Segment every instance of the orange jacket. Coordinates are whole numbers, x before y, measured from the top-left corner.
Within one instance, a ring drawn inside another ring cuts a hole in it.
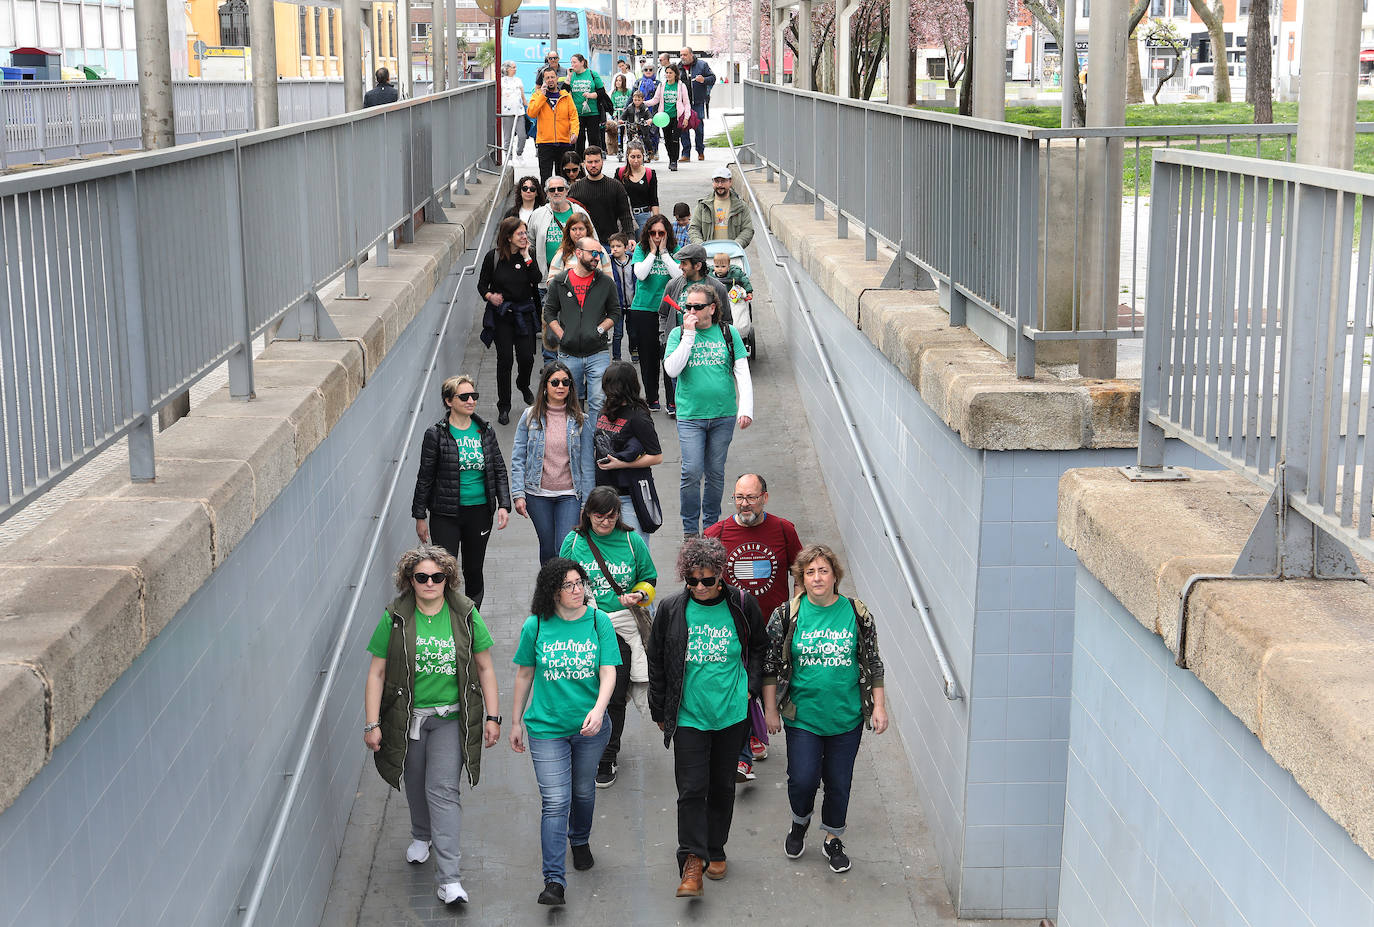
[[[540,87],[530,94],[527,110],[527,115],[537,121],[536,144],[555,143],[568,144],[575,138],[579,130],[579,120],[571,93],[562,89],[555,104],[551,108],[545,95],[544,89]]]

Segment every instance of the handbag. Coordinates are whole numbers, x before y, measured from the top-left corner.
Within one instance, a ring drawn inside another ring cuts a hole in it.
[[[765,715],[758,698],[749,698],[749,717],[753,736],[765,744],[769,744],[769,735]]]
[[[684,130],[696,130],[700,128],[701,124],[700,118],[693,110],[686,110],[679,118],[679,127]]]
[[[597,562],[598,566],[613,592],[618,596],[626,594],[624,589],[616,582],[592,536],[592,532],[588,531],[585,538]],[[642,641],[647,643],[653,620],[650,612],[645,606],[638,604],[626,606],[634,618]]]
[[[633,479],[628,487],[640,527],[641,532],[647,535],[655,532],[663,525],[663,512],[651,472],[646,471],[644,475]]]

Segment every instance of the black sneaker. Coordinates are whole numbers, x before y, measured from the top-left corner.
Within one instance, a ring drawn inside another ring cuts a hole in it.
[[[534,403],[534,394],[530,387],[528,385],[519,387],[524,401],[527,406],[532,406]]]
[[[837,837],[833,837],[828,840],[823,841],[822,850],[828,861],[830,869],[838,874],[850,870],[850,861],[844,850],[843,842]]]
[[[573,859],[573,865],[575,870],[582,871],[588,870],[594,866],[594,858],[591,850],[588,844],[570,846]]]
[[[595,780],[596,788],[601,789],[609,788],[614,785],[617,779],[618,766],[615,762],[607,763],[603,763],[599,764]]]
[[[670,403],[666,407],[666,413],[669,418],[676,419],[676,406]]]
[[[798,858],[803,854],[805,847],[805,837],[809,824],[799,824],[794,822],[785,840],[784,846],[785,854],[790,858],[794,859]]]
[[[546,881],[544,888],[537,898],[537,902],[542,905],[559,906],[565,904],[565,891],[563,885],[554,881]]]
[[[498,423],[501,425],[508,425],[510,422],[510,418],[509,411],[503,409],[498,411]]]

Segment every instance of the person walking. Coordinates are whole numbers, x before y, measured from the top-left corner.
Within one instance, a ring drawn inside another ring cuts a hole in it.
[[[736,512],[705,529],[704,536],[721,540],[727,552],[727,575],[733,584],[755,596],[763,615],[768,616],[788,599],[788,583],[791,565],[803,549],[795,527],[791,521],[766,511],[769,496],[766,482],[760,474],[746,473],[737,480],[732,499]],[[737,771],[737,781],[751,781],[755,779],[753,763],[768,756],[767,731],[752,731],[740,755]]]
[[[363,108],[368,108],[397,102],[399,98],[399,93],[396,87],[392,85],[389,70],[383,66],[376,70],[374,77],[376,82],[374,88],[364,95]]]
[[[610,254],[608,268],[616,287],[618,304],[621,310],[621,317],[613,331],[611,343],[611,354],[613,362],[621,359],[623,331],[627,323],[637,281],[633,273],[632,256],[633,240],[623,234],[617,232],[608,239]],[[630,346],[632,356],[637,357],[637,350],[632,337]]]
[[[646,60],[643,66],[642,75],[632,90],[631,105],[638,106],[634,101],[633,92],[638,92],[646,109],[650,102],[656,100],[661,83],[656,75],[655,67],[651,61]],[[656,126],[653,126],[651,120],[653,113],[651,108],[647,117],[641,119],[636,108],[636,118],[630,121],[645,123],[643,130],[649,161],[656,161],[658,156],[659,134]]]
[[[733,813],[737,757],[748,733],[748,698],[760,690],[767,635],[756,601],[725,582],[725,551],[718,539],[690,538],[680,549],[676,569],[686,588],[662,600],[652,626],[648,648],[650,714],[664,734],[665,746],[672,745],[677,789],[678,866],[681,877],[677,897],[700,897],[703,889],[702,876],[719,880],[727,875],[726,849]]]
[[[632,238],[637,238],[642,232],[645,224],[651,216],[660,215],[657,174],[645,164],[645,149],[640,141],[631,141],[626,144],[626,164],[618,169],[615,176],[626,192],[635,226]]]
[[[538,177],[527,175],[520,178],[515,184],[512,195],[512,203],[502,218],[517,218],[528,224],[531,220],[535,211],[548,202]]]
[[[540,826],[543,888],[536,900],[543,905],[565,904],[567,851],[570,845],[575,869],[584,872],[595,865],[589,842],[594,818],[596,768],[612,729],[605,712],[614,688],[620,655],[611,621],[594,606],[587,606],[588,575],[577,563],[558,556],[544,565],[538,575],[528,618],[523,623],[514,659],[516,670],[509,741],[515,753],[530,752],[542,803]]]
[[[669,120],[663,128],[663,135],[668,157],[670,171],[676,171],[678,167],[679,153],[682,127],[679,120],[684,113],[690,112],[690,98],[687,85],[679,80],[679,72],[677,66],[669,64],[664,70],[663,82],[658,89],[656,96],[649,104],[656,112],[666,114]]]
[[[557,69],[546,67],[542,73],[542,85],[530,95],[526,111],[527,115],[536,121],[536,147],[541,181],[547,182],[560,163],[564,153],[572,149],[578,137],[580,128],[576,105],[571,95],[559,88]]]
[[[518,364],[516,383],[526,404],[534,401],[530,386],[536,338],[539,328],[537,303],[539,287],[542,279],[539,264],[534,257],[526,223],[517,218],[504,218],[498,228],[495,245],[484,257],[476,288],[486,303],[481,339],[489,348],[494,342],[497,352],[497,407],[499,424],[508,425],[511,402],[511,373],[513,364]]]
[[[529,220],[529,233],[533,246],[533,254],[542,259],[541,266],[550,267],[564,240],[564,228],[575,212],[583,212],[581,205],[569,199],[568,194],[570,185],[562,176],[552,175],[543,182],[548,202],[534,210]]]
[[[587,420],[574,387],[572,375],[565,364],[555,361],[544,366],[533,404],[522,413],[515,433],[511,465],[511,489],[515,512],[533,523],[539,542],[539,559],[541,566],[554,557],[563,539],[573,528],[593,480],[590,442],[585,439],[584,431],[594,428],[594,423]]]
[[[680,54],[680,73],[688,88],[690,112],[695,116],[695,148],[699,162],[705,160],[705,122],[708,110],[710,96],[717,79],[709,65],[704,59],[698,58],[690,47],[684,47]],[[685,129],[683,147],[689,160],[692,147],[692,129]]]
[[[618,180],[603,173],[604,165],[604,155],[599,147],[591,146],[586,149],[583,158],[584,176],[572,184],[569,193],[570,197],[577,200],[591,217],[597,237],[603,241],[608,241],[611,235],[621,232],[628,235],[635,231],[630,202],[624,187]]]
[[[578,525],[563,541],[560,556],[577,562],[589,576],[589,588],[597,607],[608,614],[615,631],[621,662],[616,669],[616,683],[608,706],[611,734],[599,762],[596,774],[596,788],[608,788],[614,785],[618,774],[617,758],[620,750],[630,684],[647,684],[647,657],[639,626],[630,606],[646,607],[654,600],[657,572],[647,545],[640,534],[622,521],[619,495],[611,487],[599,486],[589,494]]]
[[[609,96],[612,106],[606,126],[606,146],[608,154],[618,155],[621,162],[625,161],[624,136],[624,129],[621,119],[621,114],[630,103],[631,97],[628,71],[615,74]],[[619,66],[627,67],[622,60]]]
[[[577,152],[584,154],[587,146],[603,147],[602,117],[598,101],[598,94],[604,92],[605,86],[601,76],[590,69],[586,57],[579,53],[571,55],[568,86],[577,109],[579,132],[576,142]]]
[[[591,220],[585,213],[578,211],[564,224],[562,242],[550,262],[548,272],[543,280],[546,287],[555,276],[567,269],[574,259],[577,245],[582,239],[595,236]],[[609,274],[609,253],[603,249],[602,260],[598,267],[600,273]]]
[[[659,344],[666,344],[668,332],[681,323],[681,306],[685,300],[684,293],[692,285],[702,283],[709,285],[714,291],[723,321],[733,324],[733,315],[730,306],[729,289],[725,283],[713,274],[711,264],[704,246],[698,242],[680,246],[674,256],[682,270],[682,276],[671,281],[665,289],[664,298],[659,311]]]
[[[457,590],[457,562],[446,550],[427,543],[400,555],[393,574],[397,595],[384,612],[368,644],[370,662],[366,678],[364,740],[383,779],[396,790],[404,785],[411,826],[411,840],[405,856],[412,865],[426,862],[433,851],[438,897],[445,905],[470,900],[460,881],[460,842],[462,815],[459,776],[465,768],[470,788],[480,779],[481,747],[491,748],[499,738],[501,723],[496,676],[491,656],[492,638],[473,601]]]
[[[513,135],[518,138],[517,157],[523,157],[528,135],[526,117],[528,104],[523,83],[517,75],[517,69],[514,61],[506,61],[503,66],[503,75],[500,83],[501,101],[500,124],[501,130],[500,143],[503,152],[509,152]]]
[[[570,369],[578,395],[586,398],[585,409],[587,416],[595,423],[602,407],[601,377],[610,361],[608,337],[620,316],[617,291],[609,274],[599,272],[604,250],[597,240],[590,235],[577,242],[574,261],[550,283],[544,306],[544,320],[557,347],[557,358]]]
[[[658,335],[658,314],[664,292],[670,281],[681,275],[682,271],[673,256],[676,244],[671,225],[663,215],[655,215],[646,221],[633,257],[634,273],[638,281],[630,315],[631,342],[637,347],[644,390],[650,410],[659,410],[659,375],[662,351]],[[668,404],[673,405],[671,385],[665,378]]]
[[[700,199],[693,210],[688,235],[690,242],[700,242],[711,240],[732,240],[742,248],[747,248],[754,237],[754,228],[751,212],[744,200],[732,189],[733,179],[729,168],[721,166],[712,173],[712,193]]]
[[[793,823],[784,841],[784,854],[793,859],[802,856],[819,786],[825,784],[821,811],[822,851],[832,872],[845,872],[852,866],[843,843],[855,761],[865,724],[879,735],[887,729],[883,664],[879,651],[874,618],[861,600],[839,595],[838,586],[845,573],[835,553],[823,544],[805,548],[795,560],[791,572],[797,595],[774,610],[768,624],[768,644],[761,694],[769,732],[786,732],[788,763],[788,794]]]
[[[507,471],[494,430],[474,412],[479,395],[474,379],[464,374],[447,378],[441,386],[441,398],[449,413],[425,431],[411,508],[420,542],[436,544],[461,560],[465,593],[479,608],[484,594],[483,572],[486,549],[494,521],[497,530],[505,529],[512,506]]]
[[[662,448],[653,424],[649,406],[641,396],[639,378],[632,364],[624,361],[613,361],[603,376],[604,406],[596,424],[595,445],[595,481],[598,487],[614,488],[619,496],[621,519],[637,531],[649,534],[655,529],[652,525],[644,532],[635,504],[634,485],[639,480],[653,480],[650,468],[663,462]]]

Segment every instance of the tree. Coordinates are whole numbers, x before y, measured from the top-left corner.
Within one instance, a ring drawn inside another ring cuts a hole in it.
[[[1061,81],[1070,83],[1073,101],[1072,112],[1061,114],[1061,125],[1065,127],[1086,125],[1086,107],[1079,78],[1076,42],[1076,36],[1069,36],[1066,44],[1064,32],[1063,5],[1056,0],[1024,0],[1026,7],[1055,40],[1061,51]]]
[[[1209,33],[1214,63],[1214,100],[1218,102],[1231,102],[1231,93],[1228,63],[1226,59],[1226,44],[1223,26],[1224,20],[1224,0],[1212,0],[1212,6],[1208,7],[1207,0],[1189,0],[1191,7],[1198,15]],[[1268,48],[1268,40],[1266,35],[1264,47]]]
[[[1252,0],[1249,15],[1246,50],[1247,71],[1246,101],[1254,105],[1254,123],[1259,124],[1269,124],[1273,122],[1273,103],[1271,79],[1272,69],[1272,51],[1270,43],[1270,13],[1268,0]]]
[[[484,72],[490,71],[493,67],[495,63],[495,39],[490,39],[483,42],[478,48],[477,55],[477,59]]]
[[[1187,46],[1187,42],[1171,21],[1159,18],[1155,18],[1150,21],[1145,37],[1147,44],[1154,47],[1170,47],[1173,52],[1171,68],[1165,73],[1161,71],[1152,96],[1152,103],[1158,105],[1158,96],[1164,85],[1176,75],[1181,65],[1183,52]]]
[[[913,0],[910,10],[910,36],[909,47],[912,51],[937,44],[943,47],[946,61],[945,78],[948,87],[952,89],[964,84],[960,97],[961,113],[971,107],[971,73],[969,68],[971,44],[971,10],[965,0]]]
[[[1149,6],[1149,0],[1135,0],[1129,10],[1127,25],[1127,60],[1126,103],[1140,103],[1144,100],[1138,41],[1136,32]]]

